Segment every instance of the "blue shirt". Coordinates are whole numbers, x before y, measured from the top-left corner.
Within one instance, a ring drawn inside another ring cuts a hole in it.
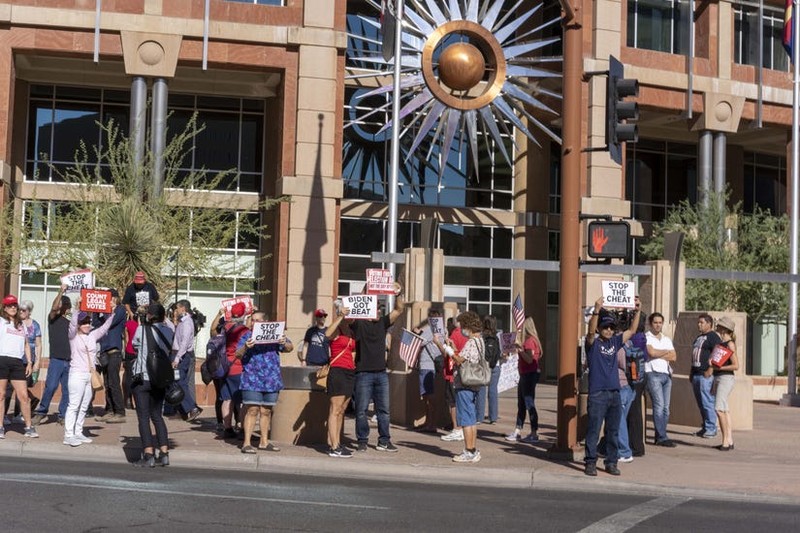
[[[612,336],[609,340],[604,340],[601,336],[596,337],[593,343],[587,347],[587,362],[589,369],[589,393],[606,390],[620,390],[619,367],[617,356],[618,351],[623,345],[622,334],[617,334]]]
[[[315,326],[311,326],[306,332],[304,339],[306,346],[306,362],[310,365],[322,366],[328,363],[330,358],[329,340],[325,335],[326,328],[322,328]]]
[[[263,392],[279,392],[283,387],[280,365],[279,344],[257,344],[247,349],[242,359],[242,372],[240,386],[240,390]],[[252,335],[252,331],[247,331],[240,338],[238,347],[242,347]]]
[[[113,349],[122,350],[123,335],[127,318],[126,310],[122,305],[118,305],[114,311],[114,317],[107,334],[99,341],[100,345],[100,353],[108,351]],[[107,318],[105,314],[99,314],[95,316],[93,327],[98,327],[104,323]]]

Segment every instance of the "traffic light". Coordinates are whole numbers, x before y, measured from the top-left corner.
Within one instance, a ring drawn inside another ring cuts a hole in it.
[[[592,258],[607,259],[618,259],[625,258],[629,255],[630,229],[628,223],[623,221],[594,221],[589,223],[588,228],[588,256]]]
[[[624,65],[612,56],[609,56],[609,69],[607,79],[606,106],[606,142],[611,159],[620,165],[622,161],[622,150],[621,143],[628,142],[636,142],[638,138],[638,125],[631,123],[639,119],[638,103],[623,100],[627,97],[637,97],[639,90],[638,79],[624,79]]]

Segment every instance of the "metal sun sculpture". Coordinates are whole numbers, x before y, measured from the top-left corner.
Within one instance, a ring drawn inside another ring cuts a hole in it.
[[[555,18],[530,29],[532,17],[544,6],[541,2],[531,7],[531,0],[406,0],[401,58],[402,72],[400,121],[410,117],[403,125],[401,137],[415,131],[414,140],[406,151],[407,160],[428,137],[430,144],[429,159],[434,146],[438,146],[440,181],[449,154],[456,140],[461,144],[465,131],[476,171],[478,167],[478,135],[494,141],[509,164],[513,162],[504,141],[504,135],[514,141],[508,123],[539,145],[529,126],[533,125],[560,144],[560,137],[533,115],[528,107],[558,115],[540,99],[543,95],[560,100],[561,95],[539,86],[538,79],[561,77],[561,73],[540,67],[545,63],[561,62],[562,58],[529,55],[559,41],[560,37],[529,40],[549,26],[560,22],[560,18]],[[361,95],[365,97],[392,93],[392,83],[385,84],[386,76],[391,81],[393,60],[386,61],[374,44],[379,43],[373,36],[349,34],[361,56],[351,56],[350,79],[377,78],[380,86]],[[359,16],[363,28],[380,29],[379,22],[368,17]],[[386,103],[370,113],[388,113],[392,100],[388,97]],[[380,131],[390,128],[396,117],[392,117]],[[373,7],[380,8],[374,1],[367,0]],[[527,119],[527,126],[520,117]]]

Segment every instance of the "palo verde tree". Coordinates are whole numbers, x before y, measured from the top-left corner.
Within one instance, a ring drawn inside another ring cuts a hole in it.
[[[132,143],[113,121],[101,126],[103,133],[102,146],[87,147],[82,141],[73,164],[64,170],[51,166],[65,184],[63,201],[50,202],[33,199],[26,202],[24,217],[13,213],[13,202],[8,202],[0,221],[3,242],[2,259],[8,272],[19,272],[22,268],[57,274],[73,269],[87,267],[96,271],[98,285],[123,288],[137,271],[144,271],[152,281],[167,290],[175,288],[174,270],[178,264],[180,277],[200,277],[210,280],[223,280],[234,276],[254,278],[254,265],[265,256],[257,254],[247,260],[238,260],[225,253],[237,237],[254,243],[268,236],[260,214],[284,198],[267,199],[238,210],[226,192],[237,180],[234,170],[212,174],[204,170],[181,171],[182,163],[191,157],[193,139],[205,128],[197,124],[195,115],[182,132],[172,133],[164,152],[163,194],[154,194],[152,175],[153,154],[148,150],[140,166],[134,160]]]
[[[688,268],[728,271],[746,271],[783,273],[788,272],[788,231],[789,221],[786,215],[776,216],[756,206],[752,213],[744,213],[741,202],[729,206],[729,192],[722,194],[709,193],[707,207],[685,200],[671,210],[663,222],[655,224],[652,238],[640,247],[642,252],[649,260],[663,258],[664,234],[668,232],[684,232],[682,258]],[[721,280],[687,279],[685,288],[686,306],[688,310],[729,310],[745,312],[755,321],[769,320],[786,321],[788,305],[788,285],[778,283],[744,282]]]

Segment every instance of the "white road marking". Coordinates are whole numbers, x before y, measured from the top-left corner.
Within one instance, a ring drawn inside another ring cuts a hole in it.
[[[578,533],[622,533],[632,528],[638,524],[652,517],[663,513],[692,499],[687,497],[663,497],[650,500],[609,516],[579,531]]]
[[[331,502],[323,502],[307,500],[296,500],[276,498],[245,496],[226,494],[216,494],[159,489],[131,486],[130,482],[119,480],[121,486],[106,482],[94,483],[90,482],[58,481],[51,479],[31,479],[31,474],[26,474],[24,478],[12,474],[3,477],[3,482],[13,482],[25,484],[35,484],[56,486],[75,487],[120,491],[171,495],[180,496],[213,498],[218,499],[222,498],[229,499],[287,504],[310,505],[371,510],[389,510],[389,507],[362,505]]]

